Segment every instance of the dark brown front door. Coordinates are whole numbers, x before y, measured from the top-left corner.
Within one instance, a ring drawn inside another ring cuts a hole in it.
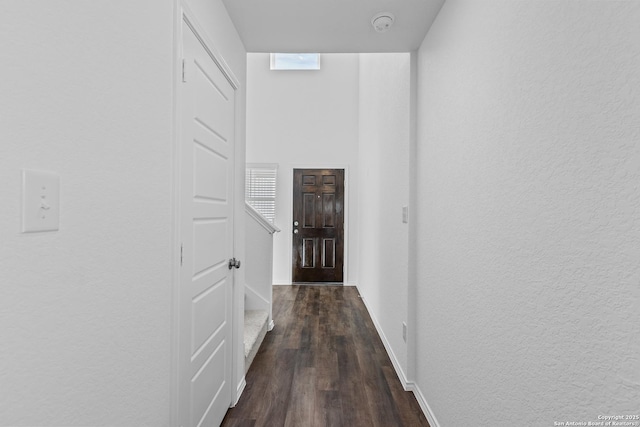
[[[293,196],[293,282],[343,282],[344,220],[344,169],[294,169]]]

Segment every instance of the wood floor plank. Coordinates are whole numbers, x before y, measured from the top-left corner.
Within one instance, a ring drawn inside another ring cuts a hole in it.
[[[329,286],[297,286],[274,286],[273,291],[273,315],[275,327],[266,337],[246,377],[247,386],[236,407],[229,410],[222,425],[229,427],[278,427],[282,426],[323,427],[358,427],[381,426],[430,427],[413,394],[404,391],[379,336],[355,287]]]
[[[342,417],[343,410],[342,401],[338,391],[319,391],[318,397],[319,399],[318,405],[321,415],[321,425],[328,427],[340,427],[345,425]]]
[[[230,427],[254,427],[255,425],[255,420],[249,420],[229,419],[231,420],[224,424]]]
[[[315,417],[321,415],[319,411],[317,412],[316,404],[317,400],[316,376],[316,372],[315,368],[303,366],[304,362],[295,368],[293,386],[291,390],[291,397],[284,426],[289,427],[308,426],[312,427],[322,425]]]

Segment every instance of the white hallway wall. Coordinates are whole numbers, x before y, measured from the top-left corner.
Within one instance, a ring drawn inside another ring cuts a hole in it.
[[[173,245],[172,226],[172,111],[174,2],[149,0],[122,5],[111,1],[75,2],[38,2],[4,1],[0,3],[0,49],[3,53],[0,87],[0,323],[0,425],[67,425],[170,426]],[[59,232],[20,234],[21,168],[50,170],[60,173],[61,220]],[[194,0],[190,2],[195,12],[208,14],[202,23],[244,87],[245,52],[220,0]],[[239,151],[243,152],[244,111],[239,106]],[[243,179],[243,158],[238,172]]]
[[[411,121],[411,53],[389,53],[385,54],[360,54],[359,105],[359,169],[360,173],[359,212],[358,223],[362,231],[358,243],[359,259],[358,288],[399,371],[400,377],[405,381],[408,373],[407,345],[403,339],[402,323],[407,322],[409,328],[413,329],[409,316],[409,248],[408,244],[409,224],[403,223],[402,206],[409,206]]]
[[[495,426],[550,426],[555,421],[595,421],[598,415],[638,414],[640,398],[640,187],[640,3],[620,1],[501,1],[447,0],[419,52],[418,169],[418,280],[417,383],[442,426],[480,425]]]
[[[301,167],[315,168],[326,167],[347,168],[348,220],[346,227],[348,245],[345,249],[346,272],[345,283],[355,283],[357,279],[358,263],[357,245],[358,233],[357,209],[358,203],[358,54],[322,54],[320,71],[270,71],[269,66],[270,54],[250,53],[247,60],[248,67],[247,80],[247,163],[279,163],[277,188],[276,223],[283,231],[274,235],[274,284],[291,284],[292,186],[293,169]]]

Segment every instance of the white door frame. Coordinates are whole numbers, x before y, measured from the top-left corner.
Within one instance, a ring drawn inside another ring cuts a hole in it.
[[[173,90],[173,129],[171,153],[172,157],[172,257],[171,322],[171,377],[169,394],[170,398],[169,418],[172,426],[179,426],[179,373],[180,313],[181,253],[180,214],[181,186],[180,148],[182,131],[181,110],[182,103],[180,86],[183,78],[183,58],[182,35],[186,25],[192,31],[200,41],[211,58],[220,69],[234,90],[236,97],[240,84],[238,80],[227,63],[219,52],[215,49],[215,45],[208,36],[202,25],[198,21],[194,12],[190,9],[185,0],[176,0],[174,4],[174,67]],[[238,308],[235,303],[238,299],[238,285],[234,276],[232,287],[231,330],[232,337],[231,384],[232,393],[238,393],[232,399],[232,403],[236,403],[242,390],[235,389],[240,384],[244,384],[244,378],[238,378],[239,364],[238,346],[242,340],[242,328],[237,327]],[[234,220],[233,240],[235,252],[235,237],[237,233],[236,229],[238,222]],[[236,218],[235,199],[232,205],[232,214]],[[238,185],[233,172],[234,188]],[[244,353],[241,360],[244,362]]]

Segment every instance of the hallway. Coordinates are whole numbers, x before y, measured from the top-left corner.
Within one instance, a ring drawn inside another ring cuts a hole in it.
[[[189,427],[214,424],[201,422],[216,396],[224,397],[218,420],[235,401],[225,425],[375,425],[395,416],[409,426],[420,406],[430,426],[546,427],[563,422],[597,422],[600,416],[640,414],[640,1],[363,0],[341,1],[169,0],[154,2],[73,1],[33,2],[0,1],[0,48],[3,52],[0,119],[0,426],[119,426]],[[246,295],[254,287],[249,266],[244,188],[246,163],[277,165],[274,254],[266,284],[290,285],[293,245],[292,170],[300,168],[345,169],[345,283],[359,288],[276,288],[275,326],[247,377],[242,336]],[[218,67],[229,71],[220,84],[232,83],[234,107],[219,112],[207,102],[207,117],[184,123],[193,104],[182,96],[196,86],[214,87],[190,58],[183,35],[190,28]],[[270,52],[322,52],[321,70],[271,70]],[[210,276],[224,269],[229,279],[226,310],[211,310],[219,283]],[[230,362],[220,394],[212,365],[211,346]],[[188,233],[186,207],[196,202],[208,211],[198,218],[199,233]],[[390,32],[377,33],[370,19],[383,10],[396,16]],[[203,124],[228,120],[225,141]],[[223,314],[231,351],[215,340]],[[413,41],[386,48],[411,29],[423,31]],[[181,186],[198,177],[221,191],[200,184],[194,192]],[[433,19],[409,11],[411,5],[429,8]],[[186,141],[192,141],[198,159],[180,151]],[[207,147],[206,142],[227,146],[222,157]],[[215,213],[222,201],[232,208],[232,215]],[[187,297],[186,282],[198,287]],[[243,268],[227,269],[234,258]],[[33,175],[48,178],[37,186]],[[181,315],[190,303],[193,316]]]
[[[246,377],[247,386],[237,406],[227,413],[222,426],[429,426],[413,394],[404,391],[368,313],[355,287],[329,286],[276,286],[273,291],[274,301],[273,311],[275,327],[266,337]]]

